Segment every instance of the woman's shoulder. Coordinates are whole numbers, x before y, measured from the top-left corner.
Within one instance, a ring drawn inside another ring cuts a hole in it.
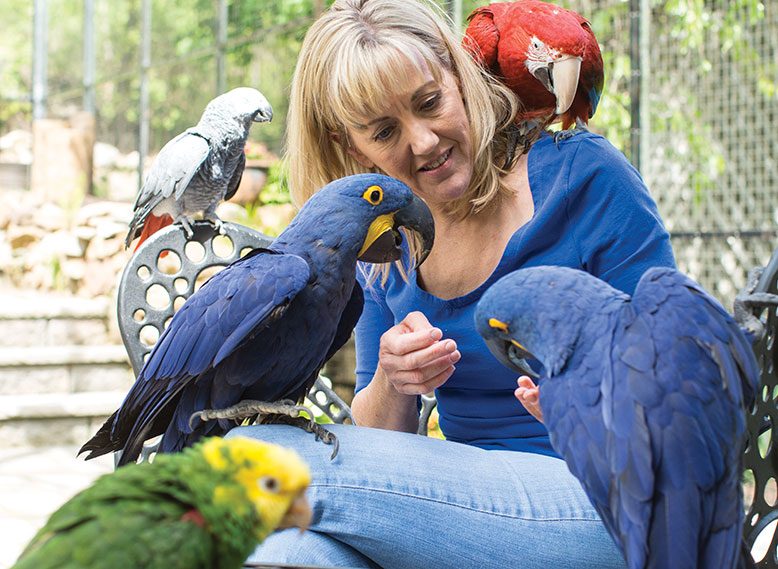
[[[557,133],[544,133],[532,147],[530,158],[544,160],[556,160],[562,159],[579,160],[588,160],[607,158],[627,162],[626,158],[608,139],[601,135],[587,130],[579,130],[569,131],[568,135],[561,135]]]

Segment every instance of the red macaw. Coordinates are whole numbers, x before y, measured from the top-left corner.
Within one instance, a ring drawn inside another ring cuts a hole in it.
[[[514,91],[524,104],[524,109],[517,118],[517,122],[537,120],[543,127],[561,120],[563,130],[579,123],[586,125],[595,112],[602,92],[604,79],[603,61],[597,41],[588,21],[577,13],[540,0],[516,0],[511,2],[495,3],[473,10],[465,33],[464,44],[477,60]]]

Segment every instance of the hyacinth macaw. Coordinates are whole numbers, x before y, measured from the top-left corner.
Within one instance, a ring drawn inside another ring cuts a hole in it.
[[[256,249],[213,276],[184,303],[158,341],[121,406],[79,452],[92,451],[86,459],[122,449],[120,465],[137,459],[144,441],[163,433],[159,451],[173,452],[190,445],[203,436],[222,435],[234,424],[230,419],[281,414],[297,417],[300,407],[293,402],[302,402],[326,361],[348,340],[363,308],[363,291],[355,279],[357,261],[386,262],[400,258],[402,238],[398,226],[416,230],[421,235],[422,262],[433,245],[434,225],[429,209],[403,182],[379,174],[360,174],[339,179],[325,186],[304,205],[286,229],[265,249]],[[327,442],[332,440],[317,424],[304,423]]]
[[[465,34],[464,45],[483,66],[502,81],[518,95],[524,106],[517,118],[517,122],[535,121],[543,127],[561,121],[563,130],[578,124],[586,125],[595,112],[603,89],[604,75],[603,62],[598,43],[589,22],[577,13],[540,0],[515,0],[511,2],[495,3],[473,10]]]
[[[624,556],[630,569],[719,568],[751,567],[751,558],[742,541],[744,513],[741,480],[746,428],[746,409],[752,405],[759,380],[758,367],[749,340],[726,310],[696,283],[673,268],[651,268],[643,275],[632,297],[585,272],[568,268],[543,266],[519,270],[500,279],[483,296],[476,309],[476,326],[496,358],[520,374],[533,374],[525,359],[535,359],[544,366],[539,379],[540,407],[554,447],[580,482]]]
[[[177,454],[158,456],[153,463],[131,464],[101,477],[54,512],[23,552],[13,569],[52,569],[66,567],[89,569],[113,569],[119,567],[142,567],[152,569],[238,569],[257,544],[276,529],[292,527],[307,528],[312,514],[304,494],[311,480],[308,467],[293,450],[269,443],[238,437],[227,440],[215,436]]]
[[[268,122],[273,118],[272,108],[262,93],[253,88],[239,87],[217,97],[208,103],[198,123],[165,144],[156,158],[136,199],[133,216],[125,242],[127,247],[138,236],[137,248],[156,231],[174,222],[181,223],[188,236],[192,234],[191,219],[194,214],[203,212],[205,218],[221,228],[221,221],[215,213],[216,207],[224,200],[230,199],[237,191],[245,166],[245,146],[252,122]]]

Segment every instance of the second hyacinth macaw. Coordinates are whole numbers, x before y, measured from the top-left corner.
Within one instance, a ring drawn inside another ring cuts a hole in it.
[[[535,359],[544,366],[539,382],[541,411],[555,450],[564,458],[572,474],[577,477],[622,552],[628,569],[753,568],[752,559],[742,539],[744,517],[742,479],[747,410],[753,403],[760,375],[749,339],[720,304],[694,281],[674,269],[655,267],[645,272],[631,297],[586,272],[565,267],[540,266],[518,270],[500,279],[485,292],[476,309],[476,326],[496,358],[519,374],[535,374],[524,359]]]
[[[480,63],[515,92],[525,107],[517,118],[518,122],[535,121],[543,127],[561,121],[563,130],[581,124],[586,125],[596,111],[603,88],[604,78],[603,61],[597,40],[588,21],[576,12],[539,0],[517,0],[512,2],[496,3],[477,9],[469,16],[464,45]]]

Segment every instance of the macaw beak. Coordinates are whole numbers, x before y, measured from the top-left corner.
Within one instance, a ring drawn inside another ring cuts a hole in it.
[[[283,529],[295,527],[300,528],[301,532],[304,532],[310,524],[312,517],[312,510],[304,494],[300,494],[292,503],[289,509],[284,516],[279,524],[278,529]]]
[[[268,106],[260,108],[254,116],[252,120],[254,122],[262,123],[271,121],[273,117],[273,113],[272,109],[268,104]]]
[[[374,263],[384,263],[398,260],[401,255],[402,234],[397,230],[401,226],[416,231],[422,239],[422,248],[419,260],[414,267],[415,269],[424,262],[434,244],[434,223],[431,212],[424,202],[414,195],[411,203],[394,213],[378,217],[371,225],[362,248],[358,255],[359,260]]]
[[[527,359],[538,359],[521,344],[510,336],[507,325],[497,319],[491,318],[489,321],[489,326],[492,331],[485,340],[488,347],[491,352],[504,366],[515,371],[521,375],[526,375],[534,379],[539,379],[539,375],[529,366]]]
[[[547,90],[554,94],[557,102],[555,113],[560,115],[566,112],[572,104],[578,87],[582,58],[575,56],[564,56],[549,62],[548,66],[541,66],[533,71],[533,76],[544,85]]]

